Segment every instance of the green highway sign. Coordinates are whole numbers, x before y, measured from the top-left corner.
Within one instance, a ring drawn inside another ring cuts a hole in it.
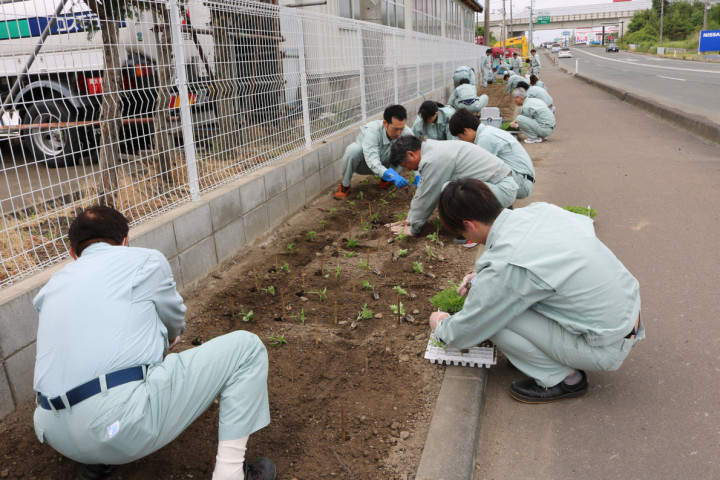
[[[540,24],[549,24],[550,22],[550,16],[538,16],[537,19],[537,23]]]

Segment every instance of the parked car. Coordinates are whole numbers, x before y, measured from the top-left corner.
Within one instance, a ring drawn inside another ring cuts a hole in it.
[[[563,47],[559,50],[558,54],[558,58],[570,58],[573,56],[569,47]]]
[[[619,52],[619,48],[617,44],[615,43],[608,43],[606,46],[606,52]]]
[[[554,53],[559,52],[561,48],[561,46],[559,43],[555,43],[552,45],[551,52]]]

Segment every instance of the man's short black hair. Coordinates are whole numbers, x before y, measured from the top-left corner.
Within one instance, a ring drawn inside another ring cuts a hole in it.
[[[92,243],[101,242],[106,242],[115,245],[120,245],[129,232],[129,226],[128,221],[123,214],[111,207],[105,206],[93,206],[82,211],[73,221],[70,226],[68,234],[71,246],[76,255],[80,256],[85,248]]]
[[[475,220],[487,225],[491,225],[502,211],[503,208],[499,201],[486,184],[479,180],[470,178],[461,178],[449,182],[442,192],[438,204],[439,216],[444,226],[453,233],[460,233],[463,229],[463,221],[470,221]]]
[[[462,78],[458,83],[459,85],[466,84],[471,84],[470,79],[466,78]]]
[[[434,101],[430,100],[425,100],[421,105],[418,113],[425,122],[437,113],[441,105]]]
[[[423,141],[413,135],[402,135],[391,146],[390,158],[389,162],[391,166],[396,167],[407,159],[407,152],[420,150]]]
[[[404,106],[395,104],[397,105],[391,105],[386,108],[383,115],[383,118],[388,124],[392,123],[392,118],[402,121],[407,119],[407,112]]]
[[[456,136],[464,132],[466,128],[477,131],[480,122],[477,116],[475,115],[467,109],[461,108],[453,114],[449,121],[448,125],[451,135]]]
[[[521,81],[516,84],[516,88],[523,88],[526,90],[527,90],[531,87],[530,86],[527,82]]]

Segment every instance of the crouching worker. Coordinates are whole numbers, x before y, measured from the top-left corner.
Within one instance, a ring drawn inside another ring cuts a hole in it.
[[[401,105],[391,105],[385,109],[382,120],[372,121],[362,127],[355,142],[351,144],[346,148],[342,161],[343,177],[337,190],[334,194],[334,198],[338,200],[344,200],[348,195],[353,174],[374,175],[381,177],[379,189],[388,189],[393,184],[398,188],[405,188],[409,186],[408,182],[400,174],[401,170],[394,170],[388,167],[391,144],[401,135],[411,135],[412,131],[406,126],[407,110]]]
[[[477,95],[477,87],[466,79],[462,79],[459,85],[455,88],[448,101],[448,105],[457,111],[461,108],[465,108],[475,113],[479,113],[488,103],[489,99],[488,95],[484,94],[480,96]]]
[[[545,203],[536,203],[514,210],[503,209],[486,184],[467,178],[451,182],[442,192],[438,207],[441,220],[446,227],[486,246],[485,250],[474,266],[477,273],[466,277],[457,292],[467,296],[463,309],[454,315],[438,311],[430,315],[430,326],[436,336],[450,346],[461,349],[489,340],[498,346],[511,363],[530,378],[512,383],[509,395],[524,403],[541,404],[585,395],[590,387],[585,371],[617,370],[637,342],[646,336],[640,317],[641,305],[638,282],[612,253],[596,236],[590,219]]]
[[[128,222],[120,212],[108,207],[91,207],[80,213],[69,228],[70,255],[76,260],[55,274],[33,300],[39,316],[34,386],[38,396],[34,422],[37,437],[63,455],[83,464],[75,477],[80,480],[95,480],[107,478],[115,466],[140,459],[167,445],[179,435],[219,397],[219,441],[213,479],[276,479],[275,464],[264,456],[250,463],[244,461],[248,435],[270,424],[267,386],[268,360],[265,347],[258,337],[248,332],[239,331],[218,337],[200,346],[175,354],[167,354],[177,345],[184,330],[186,306],[177,291],[169,264],[160,251],[128,247]]]
[[[516,197],[517,185],[512,176],[510,168],[498,158],[476,145],[458,140],[438,141],[430,140],[423,142],[413,136],[401,136],[393,146],[390,161],[392,165],[397,165],[419,172],[420,179],[415,194],[412,199],[409,212],[405,220],[385,225],[395,234],[415,235],[419,233],[436,207],[444,185],[451,180],[468,177],[484,182],[497,198],[502,206],[511,206]]]

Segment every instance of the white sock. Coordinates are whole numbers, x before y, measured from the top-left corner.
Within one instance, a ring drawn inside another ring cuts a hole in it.
[[[218,445],[215,468],[213,473],[212,480],[244,480],[243,464],[245,457],[247,441],[249,437],[247,436],[239,439],[220,441]]]

